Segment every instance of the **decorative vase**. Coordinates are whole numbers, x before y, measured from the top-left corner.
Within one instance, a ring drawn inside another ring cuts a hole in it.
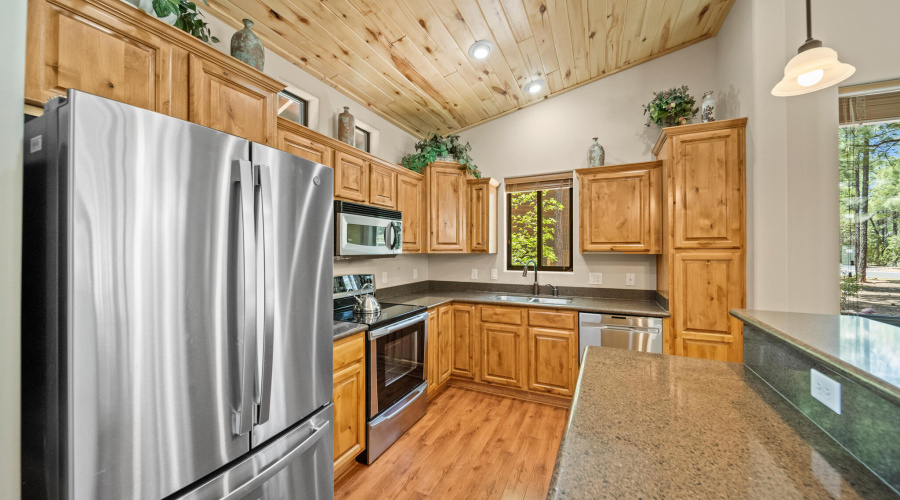
[[[254,24],[252,20],[248,19],[243,19],[244,28],[236,32],[231,39],[231,55],[237,59],[255,68],[260,71],[264,70],[265,55],[262,43],[256,34],[252,30]]]
[[[603,166],[605,159],[605,151],[603,147],[598,142],[598,138],[594,137],[596,138],[592,138],[592,143],[588,150],[588,166],[591,167]]]
[[[716,100],[713,96],[714,91],[708,91],[703,94],[703,97],[701,103],[701,112],[702,122],[712,122],[716,120],[715,115]]]
[[[349,111],[349,107],[345,107],[343,112],[338,115],[338,140],[352,146],[355,146],[355,118]]]

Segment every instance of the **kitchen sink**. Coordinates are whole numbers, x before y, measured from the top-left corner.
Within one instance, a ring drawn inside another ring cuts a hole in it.
[[[529,302],[532,298],[524,296],[500,295],[496,295],[498,296],[494,296],[494,299],[511,302],[518,302],[525,303]]]
[[[572,303],[572,299],[551,298],[537,297],[533,297],[528,300],[529,303],[535,303],[557,305],[563,305]]]

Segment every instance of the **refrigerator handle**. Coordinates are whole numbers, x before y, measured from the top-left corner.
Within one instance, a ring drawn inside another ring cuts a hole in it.
[[[256,169],[260,190],[261,209],[257,211],[257,225],[262,235],[262,270],[263,278],[262,283],[263,315],[260,335],[263,340],[263,361],[259,392],[260,397],[259,404],[258,423],[262,424],[269,420],[272,392],[274,325],[274,301],[275,297],[274,254],[275,246],[274,237],[272,190],[270,167],[263,165],[257,165]]]
[[[237,378],[240,386],[238,407],[234,414],[233,429],[234,435],[244,435],[250,431],[253,423],[253,401],[250,395],[253,390],[255,367],[257,354],[255,338],[255,331],[257,322],[256,271],[257,266],[253,212],[254,202],[254,187],[252,167],[249,161],[237,160],[233,163],[232,180],[237,186],[239,207],[238,215],[240,227],[243,237],[241,242],[243,255],[242,269],[243,275],[243,292],[242,296],[243,322],[239,326],[237,343],[238,361],[240,365]]]

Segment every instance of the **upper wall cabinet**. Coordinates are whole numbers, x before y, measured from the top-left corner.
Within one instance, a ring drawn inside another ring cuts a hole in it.
[[[369,204],[391,209],[395,209],[397,202],[397,173],[393,168],[374,162],[370,162],[369,185]]]
[[[499,181],[490,178],[468,179],[468,229],[467,244],[469,253],[497,253],[497,240],[498,236],[497,217],[498,208],[497,203]]]
[[[402,249],[404,253],[422,253],[425,247],[424,236],[425,230],[426,204],[425,182],[423,177],[418,174],[402,172],[397,175],[397,210],[401,211],[403,220],[402,243]]]
[[[427,167],[426,171],[428,191],[428,218],[429,222],[428,253],[466,253],[467,193],[467,172],[459,163],[447,162],[434,162]]]
[[[580,240],[579,245],[581,253],[612,251],[652,254],[661,252],[661,214],[662,186],[661,179],[662,161],[589,168],[576,171],[579,181]]]
[[[368,190],[369,182],[369,162],[354,155],[339,151],[335,155],[335,159],[334,194],[335,198],[364,203],[368,202],[369,194]]]
[[[333,157],[334,153],[333,148],[327,145],[309,138],[303,132],[310,133],[311,131],[303,126],[282,118],[278,118],[278,128],[277,132],[278,142],[278,148],[299,157],[333,168]]]

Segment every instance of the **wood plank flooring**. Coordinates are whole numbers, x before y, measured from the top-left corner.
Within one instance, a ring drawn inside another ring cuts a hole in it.
[[[449,387],[430,403],[427,414],[370,466],[358,464],[335,484],[335,499],[494,499],[542,499],[546,497],[558,449],[567,418],[567,409],[453,387]]]

